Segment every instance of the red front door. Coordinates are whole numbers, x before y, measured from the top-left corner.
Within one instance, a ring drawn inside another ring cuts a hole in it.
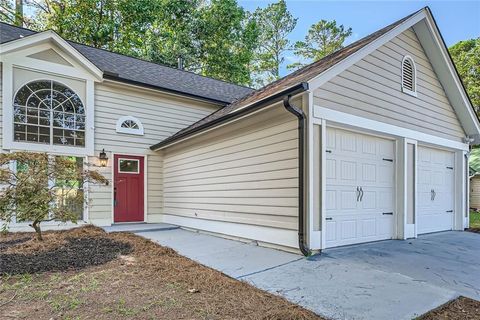
[[[121,155],[114,155],[114,222],[129,222],[144,221],[144,157]]]

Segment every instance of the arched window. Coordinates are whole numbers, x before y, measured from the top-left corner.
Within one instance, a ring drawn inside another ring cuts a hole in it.
[[[402,65],[402,91],[408,94],[416,96],[416,68],[415,64],[413,60],[410,56],[406,56],[403,58]]]
[[[31,82],[25,85],[18,90],[14,98],[14,140],[24,142],[85,147],[85,110],[82,102],[76,93],[64,85],[54,81],[48,80],[41,80]]]
[[[120,118],[117,122],[116,127],[116,131],[120,133],[132,134],[137,135],[143,135],[144,133],[144,129],[142,124],[137,118],[130,116],[125,116]]]

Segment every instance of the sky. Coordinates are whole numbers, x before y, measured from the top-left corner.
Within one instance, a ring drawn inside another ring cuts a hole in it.
[[[462,40],[480,37],[480,0],[470,1],[447,1],[443,0],[427,1],[410,0],[398,1],[355,1],[293,0],[286,0],[288,9],[298,20],[296,27],[289,37],[292,42],[303,39],[307,31],[311,25],[322,19],[329,20],[336,20],[338,24],[342,24],[346,27],[352,27],[353,35],[347,40],[346,44],[353,42],[406,16],[426,6],[430,7],[447,45],[450,46]],[[275,1],[239,0],[239,5],[252,12],[258,7],[264,7]],[[285,56],[287,65],[298,59],[289,51]],[[282,76],[288,73],[284,65],[282,71]]]

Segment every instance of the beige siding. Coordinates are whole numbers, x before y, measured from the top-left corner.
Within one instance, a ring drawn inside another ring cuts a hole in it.
[[[166,149],[164,156],[164,196],[165,204],[164,215],[197,219],[205,221],[217,221],[288,230],[297,230],[298,200],[297,194],[298,190],[297,123],[296,118],[279,105],[269,110],[198,137],[180,145]],[[271,239],[261,239],[252,233],[242,237],[269,242],[276,242]],[[227,228],[223,233],[233,235]]]
[[[149,147],[214,111],[215,107],[191,100],[182,99],[160,94],[155,92],[131,87],[111,84],[97,84],[95,90],[95,152],[96,156],[104,148],[110,160],[107,168],[98,168],[111,182],[112,178],[113,153],[132,155],[147,155],[146,161],[147,189],[145,193],[148,199],[146,210],[149,214],[148,220],[153,222],[161,220],[163,202],[162,198],[163,186],[162,157],[160,153],[150,151]],[[90,195],[91,199],[89,210],[89,216],[92,221],[99,223],[110,223],[112,218],[112,185],[105,187],[92,186]],[[144,136],[116,133],[116,124],[118,119],[123,116],[133,116],[140,120],[144,127]],[[94,157],[94,162],[98,160]]]
[[[315,91],[315,105],[399,126],[458,141],[465,135],[457,117],[420,43],[413,30],[407,30],[325,84]],[[417,75],[417,98],[401,92],[401,63],[404,55],[410,55],[416,63]]]
[[[473,208],[480,209],[480,176],[474,176],[474,177],[470,179],[470,208]]]

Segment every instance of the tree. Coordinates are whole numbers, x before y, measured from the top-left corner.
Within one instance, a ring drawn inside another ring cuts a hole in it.
[[[186,69],[207,76],[240,84],[249,85],[251,81],[250,75],[252,59],[258,36],[256,24],[235,0],[213,0],[209,1],[197,0],[44,0],[43,3],[36,2],[38,13],[36,17],[37,29],[52,29],[66,39],[171,66],[175,66],[179,56],[184,57]]]
[[[135,56],[139,55],[138,49],[142,45],[143,35],[156,18],[156,14],[160,8],[160,1],[150,0],[72,0],[68,1],[56,0],[46,0],[43,5],[37,2],[38,14],[38,22],[37,29],[52,29],[64,38],[98,48],[101,48],[121,53]]]
[[[0,21],[16,25],[21,27],[25,25],[29,26],[31,22],[29,18],[24,15],[24,6],[29,7],[30,5],[24,0],[0,0]]]
[[[198,66],[197,59],[197,51],[198,42],[194,40],[196,37],[194,30],[195,23],[198,19],[196,10],[198,6],[198,0],[185,1],[183,0],[171,0],[163,3],[161,11],[157,14],[156,19],[146,31],[141,50],[141,56],[148,60],[165,64],[173,67],[177,65],[178,58],[182,57],[185,62],[184,69],[191,70]]]
[[[5,232],[14,218],[18,221],[27,221],[31,222],[30,226],[35,230],[38,240],[43,240],[40,224],[45,221],[57,220],[63,222],[71,221],[76,222],[78,218],[79,212],[83,211],[83,207],[87,200],[82,190],[86,182],[108,184],[108,180],[96,171],[82,169],[76,157],[51,157],[44,153],[15,152],[0,154],[0,183],[2,187],[0,191],[0,218],[3,222],[2,228]],[[16,164],[15,169],[12,164]]]
[[[342,48],[345,40],[348,37],[353,33],[351,28],[344,29],[346,28],[342,25],[338,26],[335,20],[331,21],[321,20],[319,22],[311,26],[305,38],[305,41],[296,41],[294,48],[294,53],[299,56],[304,60],[309,61],[317,61],[326,56]],[[296,69],[304,66],[307,63],[298,62],[288,66],[288,68]]]
[[[450,53],[462,80],[471,99],[473,105],[478,115],[480,115],[480,36],[479,38],[461,41],[449,48]]]
[[[257,44],[258,36],[258,30],[254,19],[250,17],[244,9],[238,6],[236,0],[211,0],[209,5],[205,6],[201,6],[197,9],[198,13],[198,19],[195,23],[195,37],[194,41],[198,43],[197,60],[197,68],[191,69],[201,74],[207,76],[243,85],[251,85],[251,63],[254,57],[254,51]]]
[[[257,86],[263,86],[271,82],[280,78],[280,68],[284,61],[284,54],[290,47],[290,43],[288,36],[296,26],[298,18],[294,18],[288,10],[284,0],[281,0],[277,3],[269,4],[265,9],[258,8],[253,14],[257,24],[259,32],[258,46],[256,52],[256,56],[254,70],[257,76],[255,80]]]

